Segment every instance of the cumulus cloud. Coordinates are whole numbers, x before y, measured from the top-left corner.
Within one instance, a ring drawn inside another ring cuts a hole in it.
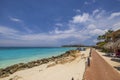
[[[82,35],[83,36],[89,36],[89,38],[86,38],[86,40],[91,38],[92,40],[92,37],[94,41],[95,37],[97,38],[98,35],[100,35],[104,34],[107,30],[111,29],[115,30],[120,29],[120,25],[119,20],[120,22],[120,17],[118,17],[118,19],[113,18],[109,19],[114,13],[114,17],[119,16],[118,12],[117,14],[115,14],[116,12],[109,14],[111,13],[108,13],[104,10],[99,9],[95,9],[92,13],[93,14],[85,13],[81,14],[83,15],[78,15],[78,14],[74,16],[73,15],[73,20],[70,21],[72,22],[68,23],[73,26],[71,27],[75,27],[77,30],[77,31],[79,30],[78,34]],[[87,17],[85,17],[85,14],[87,14]],[[92,42],[95,43],[95,41]]]
[[[98,29],[94,29],[90,31],[90,34],[93,35],[100,35],[104,34],[106,30]]]
[[[98,28],[93,24],[89,24],[87,28],[87,29],[92,30]]]
[[[120,12],[115,12],[114,14],[113,12],[109,18],[110,19],[112,19],[116,17],[120,16]]]
[[[10,44],[14,43],[15,44],[20,44],[20,43],[25,45],[48,45],[56,45],[67,44],[84,42],[85,44],[90,41],[92,41],[91,44],[92,44],[98,41],[96,39],[98,35],[104,34],[107,30],[112,28],[114,30],[120,29],[120,17],[118,17],[118,19],[113,18],[120,15],[119,14],[115,14],[116,12],[109,14],[104,10],[95,9],[97,10],[93,10],[92,14],[88,13],[85,13],[74,15],[71,20],[67,20],[69,21],[65,23],[66,26],[63,26],[63,23],[56,23],[55,26],[59,26],[66,27],[64,30],[60,27],[56,27],[55,29],[45,33],[25,33],[18,30],[17,30],[3,26],[0,26],[0,36],[7,38],[9,38],[10,41],[6,40],[2,40],[1,39],[0,44],[5,44],[5,42]],[[108,18],[113,17],[110,19]],[[109,15],[106,15],[107,14]],[[32,44],[33,43],[35,44]]]
[[[86,22],[89,18],[89,14],[87,13],[82,14],[84,15],[78,15],[74,16],[72,22],[75,23],[79,23]]]
[[[79,34],[81,33],[77,31],[73,28],[69,28],[71,29],[65,30],[63,31],[56,28],[57,29],[53,30],[51,34],[47,33],[30,34],[24,34],[21,32],[17,31],[17,30],[5,27],[2,29],[2,28],[1,26],[0,29],[3,30],[3,31],[3,32],[1,31],[0,32],[2,35],[0,34],[1,37],[3,35],[4,38],[8,37],[7,38],[10,40],[0,40],[3,42],[1,43],[0,44],[4,44],[8,43],[9,44],[14,44],[12,43],[17,44],[21,44],[19,43],[26,45],[24,44],[28,45],[28,43],[32,45],[31,43],[37,44],[36,43],[41,44],[45,43],[44,44],[48,43],[50,46],[50,44],[53,45],[56,43],[57,44],[62,42],[58,42],[61,40],[65,40],[69,38],[75,39],[83,41],[89,38],[89,36],[84,36]],[[5,31],[9,32],[7,34],[6,36],[6,32],[5,34],[4,32],[4,30]]]

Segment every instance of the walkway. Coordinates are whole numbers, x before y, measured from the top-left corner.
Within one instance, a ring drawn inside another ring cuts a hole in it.
[[[109,65],[95,50],[92,50],[92,54],[91,57],[92,55],[91,60],[90,67],[87,67],[84,77],[84,80],[120,80],[120,75],[117,71],[112,68],[113,67]]]

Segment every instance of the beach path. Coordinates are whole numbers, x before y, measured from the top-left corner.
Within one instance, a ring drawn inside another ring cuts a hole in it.
[[[84,77],[84,80],[120,80],[120,74],[114,69],[113,68],[113,67],[104,60],[95,50],[92,50],[92,53],[90,61],[90,67],[87,67]]]

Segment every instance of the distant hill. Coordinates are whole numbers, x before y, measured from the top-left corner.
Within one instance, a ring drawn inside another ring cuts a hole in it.
[[[84,45],[64,45],[61,47],[87,47]]]

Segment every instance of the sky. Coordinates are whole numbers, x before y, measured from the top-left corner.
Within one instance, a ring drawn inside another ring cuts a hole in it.
[[[0,0],[0,46],[28,46],[34,46],[38,47],[47,46],[59,46],[67,44],[78,44],[91,45],[95,45],[97,41],[97,36],[100,35],[104,34],[108,29],[116,30],[120,29],[120,0]]]

